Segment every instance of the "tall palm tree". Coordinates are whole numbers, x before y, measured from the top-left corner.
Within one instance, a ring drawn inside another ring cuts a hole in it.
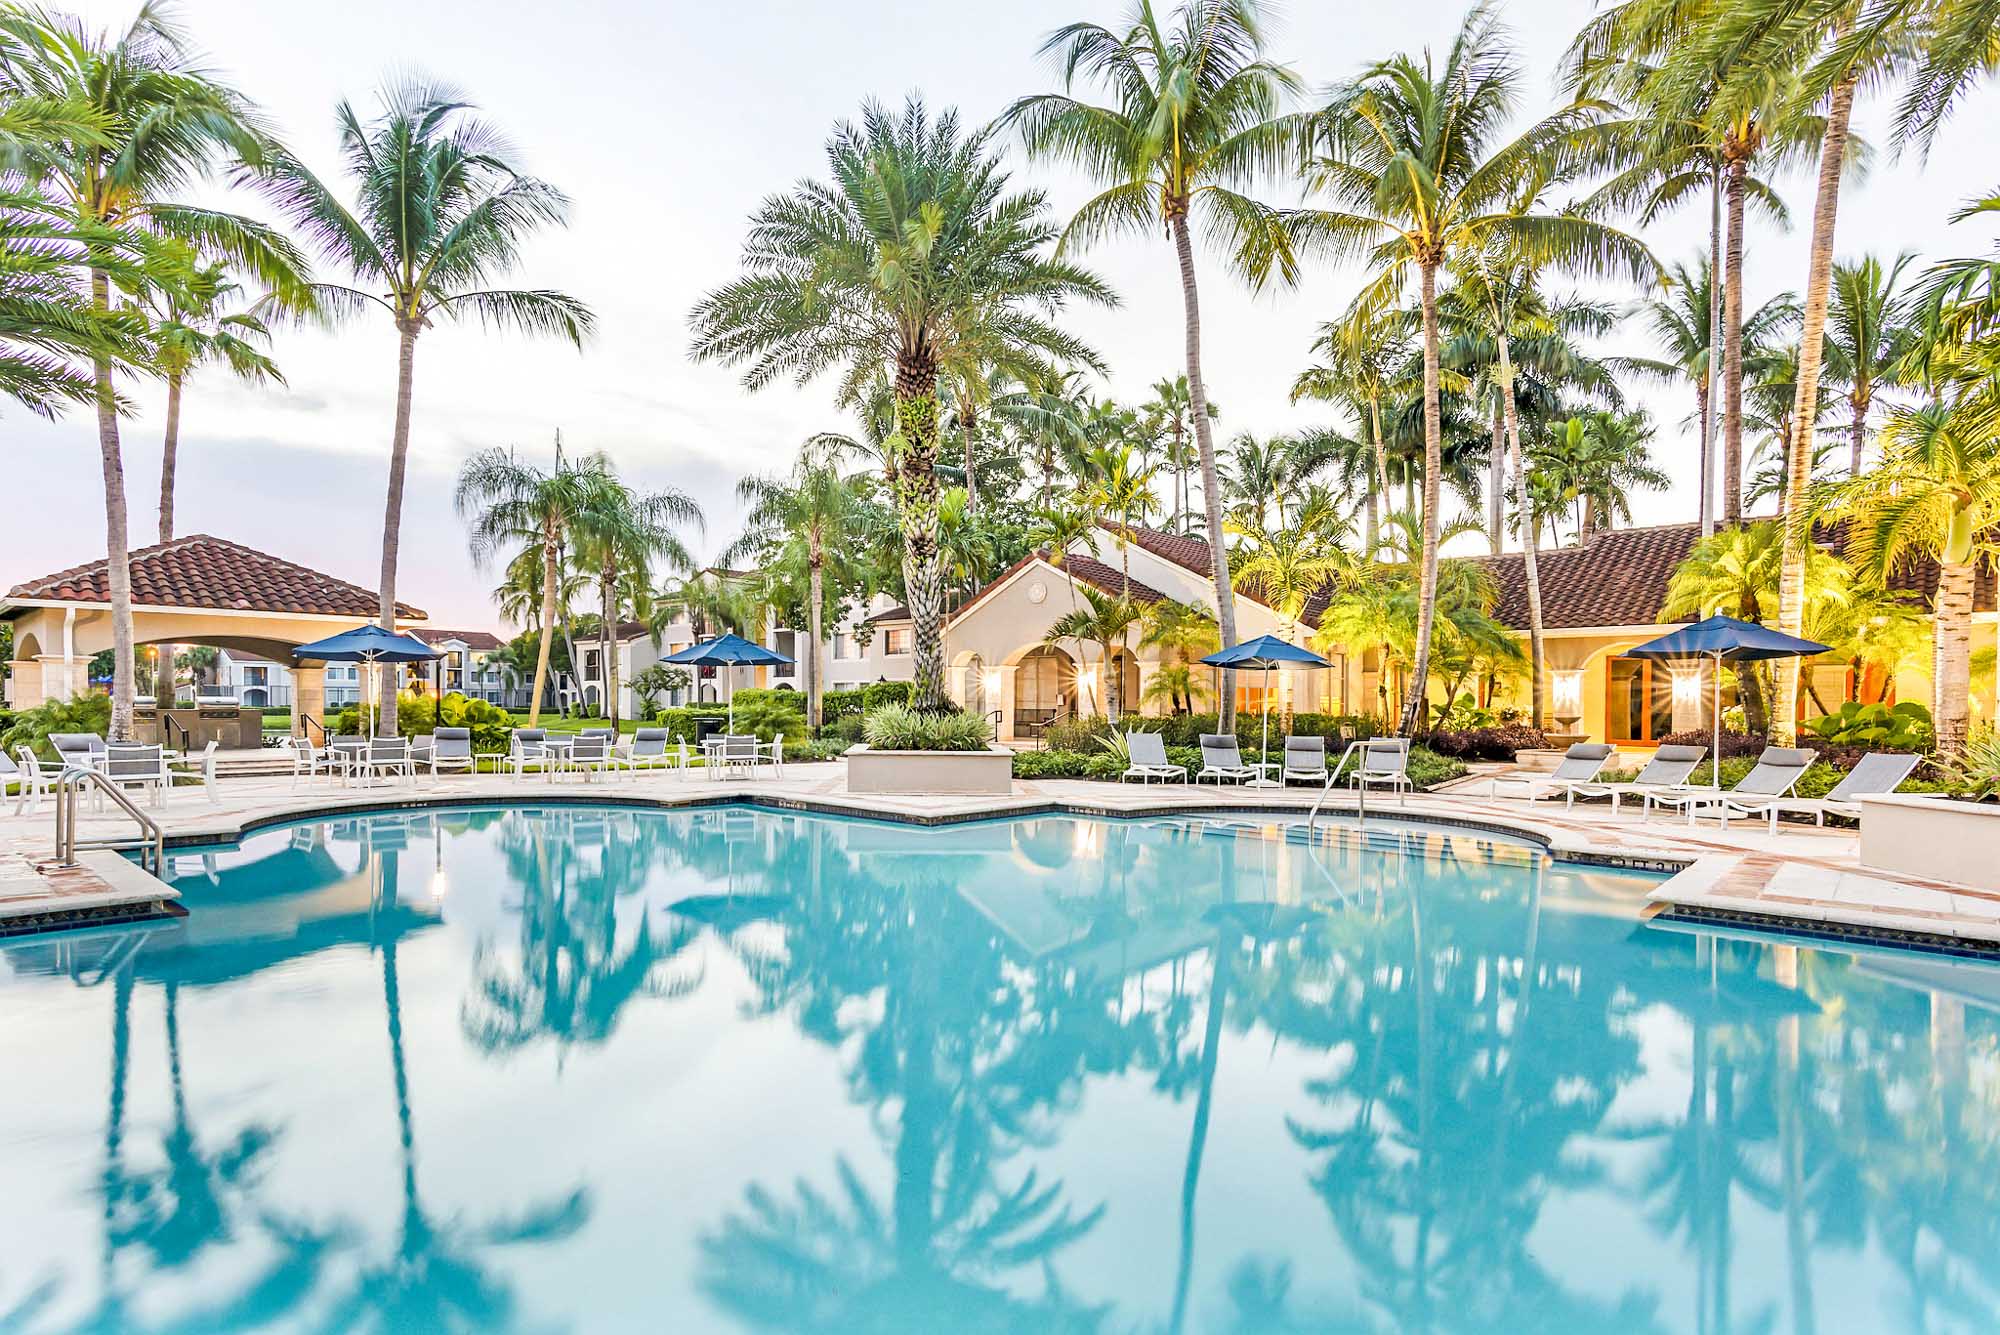
[[[558,189],[521,171],[505,138],[451,87],[426,80],[410,79],[386,85],[378,94],[379,110],[370,120],[345,100],[335,109],[344,171],[355,201],[352,208],[295,157],[281,150],[258,178],[261,189],[325,259],[351,276],[351,285],[319,282],[312,286],[325,319],[346,320],[375,305],[388,312],[398,338],[397,384],[384,515],[378,613],[383,628],[394,629],[402,509],[413,399],[414,357],[418,337],[437,321],[475,317],[483,325],[562,339],[580,348],[595,324],[586,304],[557,290],[494,289],[488,285],[514,267],[524,243],[535,231],[565,222],[569,201]],[[380,707],[388,729],[396,727],[394,682],[385,679]]]
[[[838,585],[850,583],[855,563],[845,539],[862,526],[861,501],[851,484],[830,465],[807,454],[802,454],[790,478],[745,477],[738,485],[737,497],[747,507],[744,535],[719,558],[726,563],[750,556],[768,571],[804,567],[808,629],[805,663],[808,726],[816,729],[821,725],[822,671],[819,656],[824,637],[823,620],[827,604],[826,579],[831,569]]]
[[[1345,545],[1349,527],[1325,489],[1312,488],[1302,500],[1292,524],[1272,530],[1230,520],[1229,531],[1245,539],[1236,567],[1237,587],[1268,605],[1279,620],[1280,637],[1294,641],[1307,602],[1333,585],[1360,577],[1363,572],[1352,550]]]
[[[693,312],[695,358],[750,364],[743,381],[754,390],[787,373],[802,383],[837,365],[845,369],[841,399],[852,405],[886,367],[893,368],[896,417],[884,464],[904,538],[904,586],[913,621],[916,707],[939,710],[946,702],[942,641],[944,571],[939,551],[940,373],[999,343],[1066,361],[1086,360],[1090,351],[1052,322],[1072,299],[1111,303],[1111,292],[1095,275],[1044,253],[1056,237],[1041,191],[1011,194],[988,132],[963,133],[955,111],[932,117],[921,100],[912,96],[899,116],[872,102],[864,105],[861,124],[838,126],[827,145],[831,182],[807,181],[765,202],[754,217],[742,277],[706,295]]]
[[[1081,168],[1103,187],[1071,221],[1064,240],[1084,245],[1116,234],[1144,234],[1163,226],[1174,246],[1183,301],[1189,411],[1199,452],[1213,580],[1222,639],[1233,644],[1237,637],[1216,461],[1201,363],[1201,326],[1192,229],[1223,246],[1234,271],[1260,286],[1275,273],[1288,283],[1296,276],[1296,259],[1279,215],[1244,192],[1255,180],[1288,164],[1297,126],[1279,112],[1281,100],[1300,87],[1292,72],[1264,58],[1260,8],[1255,0],[1187,0],[1163,22],[1152,0],[1136,0],[1120,32],[1091,23],[1071,23],[1048,36],[1041,49],[1059,68],[1065,91],[1019,98],[1004,118],[1019,126],[1029,153]],[[1094,104],[1071,96],[1080,78],[1104,87],[1111,104]],[[1225,691],[1220,724],[1226,731],[1233,719],[1234,700]]]
[[[1819,513],[1849,523],[1849,551],[1858,564],[1881,578],[1909,558],[1928,558],[1938,563],[1932,610],[1935,619],[1932,709],[1938,749],[1947,759],[1962,755],[1968,732],[1971,664],[1970,639],[1973,590],[1977,562],[2000,557],[1992,535],[2000,525],[2000,452],[1993,449],[1993,425],[2000,412],[2000,395],[1992,388],[2000,373],[1989,354],[1984,374],[1962,387],[1948,388],[1939,401],[1894,412],[1881,431],[1883,454],[1876,467],[1831,489]]]
[[[1310,349],[1317,361],[1295,379],[1291,400],[1307,399],[1344,403],[1364,420],[1373,466],[1367,499],[1366,554],[1373,561],[1379,533],[1379,506],[1389,502],[1388,462],[1382,423],[1382,404],[1397,390],[1396,371],[1409,361],[1409,321],[1403,308],[1354,304],[1339,319],[1321,324]]]
[[[200,264],[191,258],[184,281],[165,287],[154,294],[160,309],[153,329],[158,370],[166,381],[167,393],[159,501],[159,541],[164,544],[173,538],[177,457],[183,388],[187,376],[203,365],[220,362],[239,378],[253,383],[286,381],[265,349],[270,334],[260,312],[269,302],[259,302],[244,310],[228,310],[241,286],[230,280],[226,264]]]
[[[704,519],[699,505],[679,489],[667,486],[654,491],[638,491],[606,471],[587,491],[574,533],[579,564],[595,573],[599,596],[598,632],[605,716],[614,729],[620,719],[619,630],[628,589],[636,602],[648,599],[656,564],[678,572],[691,572],[696,564],[677,531],[682,526],[701,528]]]
[[[1358,302],[1376,308],[1387,306],[1415,280],[1421,315],[1424,452],[1424,548],[1420,565],[1420,607],[1414,659],[1398,730],[1411,735],[1423,721],[1432,632],[1436,617],[1443,445],[1437,278],[1449,257],[1511,246],[1543,253],[1548,261],[1580,259],[1603,239],[1569,227],[1580,220],[1514,207],[1522,181],[1559,177],[1580,138],[1601,114],[1593,104],[1575,103],[1535,122],[1513,139],[1494,145],[1514,106],[1522,73],[1493,11],[1481,4],[1468,14],[1443,63],[1401,54],[1376,63],[1339,88],[1316,120],[1308,180],[1331,204],[1302,210],[1292,222],[1300,244],[1367,260],[1374,272]]]
[[[1137,451],[1129,445],[1106,446],[1092,452],[1090,471],[1079,489],[1077,498],[1084,508],[1099,514],[1117,516],[1117,539],[1121,560],[1121,573],[1129,591],[1129,547],[1134,538],[1134,521],[1144,521],[1157,501],[1152,490],[1154,469],[1137,457]]]
[[[1806,284],[1803,290],[1799,373],[1788,448],[1787,535],[1778,620],[1781,631],[1799,634],[1805,613],[1806,549],[1811,545],[1808,494],[1812,486],[1813,439],[1834,264],[1836,214],[1850,150],[1852,106],[1863,80],[1881,84],[1909,76],[1896,126],[1897,141],[1928,140],[1967,90],[1995,69],[1991,5],[1958,0],[1939,6],[1795,0],[1757,0],[1731,9],[1689,49],[1688,58],[1707,60],[1707,68],[1725,70],[1724,92],[1745,86],[1757,66],[1797,71],[1798,97],[1803,105],[1824,106]],[[1799,678],[1797,662],[1780,667],[1775,725],[1780,742],[1793,736]]]
[[[88,268],[91,307],[101,321],[115,308],[114,271],[123,267],[113,235],[122,230],[141,237],[168,238],[243,267],[261,281],[301,300],[298,256],[281,234],[249,218],[180,201],[196,180],[227,161],[256,166],[276,151],[258,115],[244,99],[196,62],[181,31],[149,3],[121,34],[93,33],[72,17],[12,8],[0,13],[0,23],[13,49],[9,81],[43,99],[84,112],[71,133],[43,140],[25,165],[43,192],[79,223]],[[130,736],[134,691],[128,513],[119,425],[122,405],[114,383],[115,362],[109,347],[99,347],[91,360],[104,493],[114,672],[111,737]],[[119,287],[144,292],[150,283],[169,281],[160,269],[126,269]]]
[[[509,565],[509,587],[531,587],[519,567],[531,561],[540,569],[531,586],[539,596],[539,614],[535,624],[539,637],[530,703],[529,727],[537,726],[548,680],[551,642],[558,624],[559,599],[567,607],[567,593],[581,587],[581,579],[565,570],[564,547],[581,527],[589,500],[612,476],[608,456],[593,453],[567,465],[558,453],[556,464],[548,471],[520,462],[511,450],[492,447],[475,453],[461,466],[454,497],[458,513],[468,522],[470,551],[476,563],[484,567],[496,554],[520,546],[520,555]]]
[[[1277,507],[1275,526],[1283,527],[1285,491],[1293,479],[1291,466],[1292,438],[1274,435],[1261,440],[1247,430],[1233,437],[1220,467],[1222,495],[1230,504],[1223,531],[1230,531],[1229,524],[1241,521],[1257,532],[1273,527],[1273,506]]]
[[[1187,377],[1183,374],[1158,380],[1150,387],[1153,397],[1140,407],[1152,428],[1164,441],[1164,464],[1173,472],[1175,485],[1172,494],[1170,527],[1174,532],[1185,533],[1190,503],[1187,471],[1200,462],[1192,416],[1192,398]],[[1212,401],[1206,404],[1206,416],[1211,422],[1219,418],[1219,410]]]
[[[1904,270],[1914,259],[1914,252],[1904,251],[1887,268],[1874,256],[1834,266],[1827,333],[1844,365],[1851,425],[1849,476],[1861,475],[1870,414],[1878,388],[1900,384],[1903,364],[1915,349],[1921,332],[1908,307],[1908,293],[1898,285]]]
[[[1631,520],[1630,495],[1637,491],[1662,489],[1671,482],[1667,475],[1652,463],[1648,446],[1655,428],[1643,410],[1628,412],[1596,412],[1569,418],[1549,441],[1533,452],[1532,467],[1549,478],[1562,502],[1574,508],[1578,544],[1587,543],[1599,526],[1610,519]]]

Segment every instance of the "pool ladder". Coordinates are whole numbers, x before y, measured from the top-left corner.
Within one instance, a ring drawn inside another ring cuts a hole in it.
[[[65,769],[57,783],[56,802],[56,853],[59,866],[76,867],[78,850],[140,850],[140,866],[156,875],[161,874],[164,864],[163,829],[159,822],[140,808],[120,787],[101,772],[78,767]],[[79,796],[85,787],[94,788],[99,795],[108,795],[139,827],[138,836],[105,836],[84,840],[77,835],[77,805]]]

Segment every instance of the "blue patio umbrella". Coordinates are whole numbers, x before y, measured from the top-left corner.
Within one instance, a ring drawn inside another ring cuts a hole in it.
[[[295,660],[311,659],[326,662],[354,662],[368,664],[432,661],[442,656],[442,652],[409,635],[388,630],[376,624],[368,624],[307,644],[298,646],[292,651]],[[373,734],[375,723],[371,690],[371,716],[369,732]]]
[[[1714,663],[1713,704],[1714,749],[1712,753],[1714,786],[1719,787],[1721,751],[1721,680],[1723,663],[1809,656],[1829,651],[1828,646],[1785,634],[1756,623],[1717,614],[1626,651],[1626,656],[1657,660],[1711,659]]]
[[[660,660],[668,664],[726,668],[742,666],[789,664],[795,662],[793,658],[752,642],[733,633],[727,633],[713,640],[695,645]],[[729,728],[733,732],[733,678],[725,677],[725,688],[729,706]]]
[[[1203,664],[1233,669],[1262,668],[1266,673],[1263,707],[1262,751],[1268,753],[1269,695],[1269,673],[1272,668],[1292,666],[1331,667],[1330,663],[1319,655],[1275,636],[1267,634],[1223,649],[1202,659]],[[1276,781],[1260,777],[1256,782],[1260,786],[1279,786]]]

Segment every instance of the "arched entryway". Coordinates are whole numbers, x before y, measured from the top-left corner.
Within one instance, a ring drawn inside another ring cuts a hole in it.
[[[1021,657],[1016,674],[1013,726],[1016,736],[1039,736],[1052,720],[1074,712],[1076,693],[1076,664],[1068,653],[1053,646],[1038,646]]]

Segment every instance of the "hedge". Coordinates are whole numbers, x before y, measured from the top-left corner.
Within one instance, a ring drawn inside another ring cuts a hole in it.
[[[670,740],[694,743],[697,739],[696,718],[728,719],[730,710],[724,705],[695,704],[686,706],[665,708],[659,711],[656,717],[657,723],[666,729]]]

